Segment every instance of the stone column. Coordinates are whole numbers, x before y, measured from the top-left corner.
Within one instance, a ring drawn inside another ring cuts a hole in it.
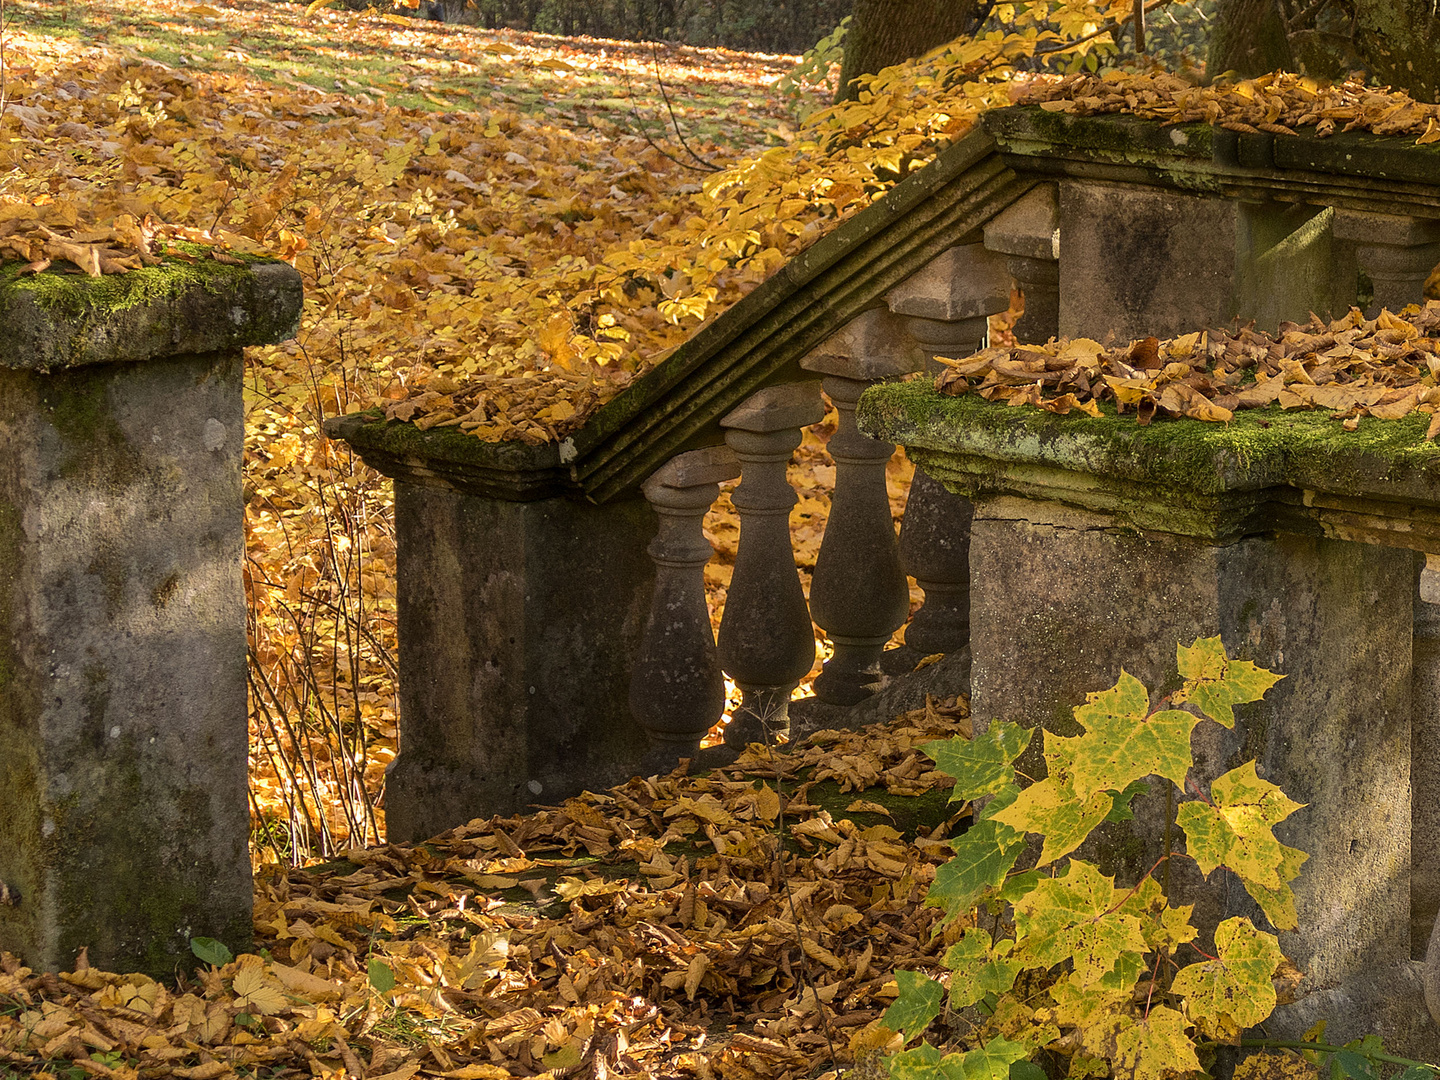
[[[925,602],[906,627],[904,647],[887,656],[887,668],[894,673],[906,671],[928,654],[957,652],[969,645],[969,528],[972,509],[969,500],[950,492],[918,469],[913,477],[899,540],[903,565],[925,593]],[[953,247],[886,295],[891,310],[902,317],[901,324],[930,356],[967,356],[983,347],[988,333],[988,317],[1009,307],[1009,276],[1004,257],[975,242]]]
[[[886,484],[886,467],[895,450],[894,444],[863,436],[855,427],[855,407],[862,392],[872,383],[923,369],[925,356],[888,310],[881,308],[862,313],[801,361],[802,368],[827,375],[822,385],[838,411],[839,425],[827,448],[837,467],[830,515],[812,579],[809,602],[814,621],[827,632],[835,651],[815,685],[816,697],[829,704],[852,705],[870,695],[881,676],[880,659],[886,643],[909,615],[909,590],[899,552]]]
[[[1354,296],[1337,295],[1332,209],[1299,205],[1247,203],[1144,186],[1085,180],[1060,182],[1059,335],[1103,340],[1111,332],[1121,341],[1150,336],[1165,338],[1227,323],[1233,318],[1254,319],[1262,329],[1273,330],[1285,319],[1305,322],[1311,312],[1343,311]]]
[[[1304,1004],[1280,1013],[1269,1029],[1294,1038],[1319,1015],[1328,1015],[1337,1040],[1377,1029],[1392,1043],[1388,1004],[1402,988],[1391,982],[1410,958],[1411,721],[1412,553],[1286,533],[1220,545],[1185,536],[1125,529],[1112,517],[1026,499],[999,497],[978,501],[972,530],[973,710],[978,726],[1000,717],[1066,735],[1077,733],[1070,710],[1091,691],[1113,686],[1122,666],[1159,696],[1175,685],[1175,645],[1219,633],[1230,651],[1286,675],[1262,702],[1238,708],[1233,732],[1208,723],[1197,728],[1195,778],[1205,788],[1219,774],[1255,758],[1261,775],[1307,806],[1275,829],[1280,841],[1310,854],[1295,888],[1300,931],[1279,936],[1286,955],[1308,974]],[[1161,780],[1135,802],[1135,821],[1102,826],[1097,852],[1103,872],[1133,883],[1163,851],[1166,787]],[[1196,904],[1196,925],[1211,927],[1233,913],[1264,919],[1237,883],[1216,878],[1203,887],[1194,864],[1181,859],[1170,866],[1173,901]]]
[[[191,936],[217,937],[237,952],[251,944],[252,881],[248,847],[246,662],[241,471],[243,423],[241,346],[281,341],[295,333],[301,305],[300,276],[284,263],[226,266],[201,258],[98,279],[48,272],[0,285],[0,660],[0,878],[14,900],[0,909],[0,946],[38,970],[68,970],[83,947],[96,967],[164,976],[192,963]]]
[[[739,476],[739,463],[729,447],[716,446],[680,454],[651,476],[643,488],[646,498],[659,517],[660,531],[648,549],[656,565],[656,581],[642,642],[630,681],[631,711],[651,738],[652,754],[646,766],[668,771],[680,757],[694,756],[704,735],[723,715],[726,694],[705,594],[704,567],[714,553],[703,532],[703,517],[718,496],[719,483]]]
[[[726,732],[726,744],[738,748],[787,731],[789,695],[811,668],[815,654],[813,630],[790,539],[788,514],[798,500],[786,477],[786,466],[802,438],[801,428],[823,420],[824,412],[818,381],[775,386],[757,392],[721,420],[727,443],[741,461],[742,479],[731,498],[741,517],[741,532],[734,569],[717,641],[722,666],[745,695]]]
[[[1395,313],[1410,304],[1423,303],[1424,284],[1429,274],[1440,261],[1440,221],[1393,215],[1336,210],[1333,228],[1336,238],[1354,244],[1357,262],[1370,278],[1374,288],[1374,300],[1367,314],[1372,317],[1385,307]]]
[[[1015,338],[1022,343],[1043,343],[1058,335],[1059,315],[1059,274],[1060,242],[1058,196],[1055,184],[1044,184],[1032,190],[984,226],[984,242],[987,249],[1007,255],[1006,266],[1025,298],[1025,311],[1014,327]]]
[[[631,670],[640,649],[656,571],[646,549],[656,530],[656,514],[642,498],[626,499],[598,506],[564,496],[518,502],[395,480],[401,729],[401,753],[390,768],[386,794],[387,832],[391,841],[419,841],[478,817],[519,812],[538,802],[553,802],[633,776],[649,750],[646,735],[629,712]]]
[[[1411,755],[1412,821],[1411,941],[1412,959],[1423,959],[1440,911],[1440,708],[1440,571],[1421,568],[1414,606]]]

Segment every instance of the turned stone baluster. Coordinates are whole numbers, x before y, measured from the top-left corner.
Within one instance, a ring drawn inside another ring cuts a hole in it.
[[[794,559],[787,516],[798,499],[786,478],[786,466],[802,438],[801,428],[824,419],[819,382],[804,382],[761,389],[721,420],[727,443],[741,462],[741,482],[731,497],[741,519],[741,534],[718,641],[720,664],[742,690],[743,701],[727,730],[726,743],[735,748],[787,731],[789,695],[814,664],[815,646],[809,612]]]
[[[803,368],[827,375],[822,385],[838,412],[839,424],[827,447],[837,466],[831,510],[809,591],[811,612],[816,624],[826,631],[835,651],[815,684],[816,697],[829,704],[853,705],[873,693],[871,686],[881,678],[880,657],[892,634],[904,623],[909,609],[908,586],[899,551],[886,486],[886,466],[894,452],[894,444],[866,437],[855,426],[855,407],[863,390],[876,381],[923,369],[925,356],[887,309],[873,309],[858,316],[801,361]]]
[[[1374,289],[1374,301],[1367,315],[1373,318],[1382,307],[1397,312],[1406,305],[1423,302],[1424,282],[1440,260],[1440,222],[1393,215],[1336,210],[1332,228],[1335,239],[1354,243],[1357,262],[1370,278]]]
[[[740,470],[734,452],[723,445],[682,453],[655,472],[643,486],[644,495],[659,518],[659,532],[648,548],[656,566],[655,587],[638,657],[632,673],[629,698],[633,715],[650,737],[652,750],[647,766],[666,768],[682,757],[695,755],[706,732],[719,720],[724,710],[725,690],[705,595],[704,567],[714,552],[703,531],[703,517],[718,495],[720,482],[738,477]]]
[[[973,510],[970,501],[945,490],[939,483],[917,469],[911,485],[899,541],[902,564],[925,593],[925,602],[906,628],[905,649],[893,650],[886,669],[903,671],[928,654],[955,652],[967,646],[969,638],[969,531]],[[1003,256],[975,243],[953,247],[886,295],[890,310],[901,317],[901,324],[928,355],[966,356],[983,347],[988,331],[988,315],[1005,310],[1009,301],[1009,275]]]
[[[984,228],[985,248],[1006,255],[1006,267],[1026,299],[1024,312],[1013,328],[1016,340],[1022,343],[1043,343],[1058,335],[1059,309],[1059,231],[1056,187],[1047,184],[1034,189],[989,222]]]

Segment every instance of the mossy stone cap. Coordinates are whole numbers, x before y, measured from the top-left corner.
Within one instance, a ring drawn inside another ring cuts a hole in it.
[[[19,262],[0,269],[0,367],[47,372],[96,364],[140,361],[171,355],[192,354],[285,341],[297,333],[303,296],[300,274],[286,263],[264,259],[228,257],[232,261],[220,262],[205,254],[183,257],[167,256],[159,266],[97,277],[54,271],[21,275]]]

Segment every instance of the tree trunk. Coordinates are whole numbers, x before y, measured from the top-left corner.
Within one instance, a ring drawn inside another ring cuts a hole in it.
[[[1359,50],[1376,81],[1407,90],[1418,100],[1431,103],[1440,102],[1440,13],[1433,0],[1352,0],[1356,16],[1356,39]]]
[[[1410,92],[1418,101],[1440,102],[1440,14],[1434,0],[1344,0],[1325,11],[1318,26],[1311,20],[1286,26],[1281,11],[1286,9],[1295,20],[1308,5],[1292,0],[1220,0],[1212,31],[1207,66],[1212,78],[1230,70],[1246,78],[1282,68],[1336,79],[1357,68],[1364,69],[1373,80]]]
[[[861,75],[870,74],[921,55],[933,48],[975,30],[976,15],[981,6],[978,0],[856,0],[851,24],[846,35],[840,86],[835,100],[855,99],[859,91],[852,82]]]
[[[1275,0],[1220,0],[1212,26],[1206,69],[1211,78],[1232,71],[1243,77],[1253,77],[1278,69],[1294,70],[1295,59]]]

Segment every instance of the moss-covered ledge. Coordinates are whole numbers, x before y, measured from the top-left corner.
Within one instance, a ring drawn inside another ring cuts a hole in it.
[[[1419,550],[1440,551],[1440,447],[1424,437],[1430,418],[1422,413],[1395,422],[1364,418],[1356,432],[1347,432],[1324,411],[1244,410],[1227,424],[1162,419],[1142,428],[1132,416],[1055,415],[1038,409],[990,403],[974,396],[955,397],[939,394],[927,380],[873,387],[861,399],[858,416],[865,433],[901,444],[915,463],[955,492],[971,497],[1015,496],[1054,501],[1109,514],[1134,527],[1227,542],[1244,535],[1277,530],[1332,536]]]
[[[1412,138],[1378,136],[1365,132],[1344,132],[1320,139],[1313,127],[1298,129],[1297,136],[1238,132],[1202,124],[1167,125],[1125,114],[1078,115],[1048,111],[1037,105],[1024,105],[986,112],[981,123],[1016,172],[1138,182],[1235,197],[1266,198],[1429,217],[1440,216],[1440,143],[1417,145]]]
[[[421,430],[410,422],[386,421],[381,410],[377,409],[334,417],[324,422],[326,437],[347,441],[367,464],[389,477],[423,486],[445,488],[482,496],[525,501],[562,494],[574,489],[566,463],[573,454],[573,443],[569,440],[532,446],[518,441],[486,442],[451,426]]]
[[[185,257],[168,256],[157,266],[98,277],[54,271],[22,275],[19,261],[0,266],[0,323],[8,330],[0,347],[0,366],[43,373],[103,363],[142,361],[162,356],[206,353],[244,346],[279,342],[295,336],[302,306],[302,279],[290,265],[273,260],[245,257],[227,264],[205,256],[206,249],[196,248]]]

